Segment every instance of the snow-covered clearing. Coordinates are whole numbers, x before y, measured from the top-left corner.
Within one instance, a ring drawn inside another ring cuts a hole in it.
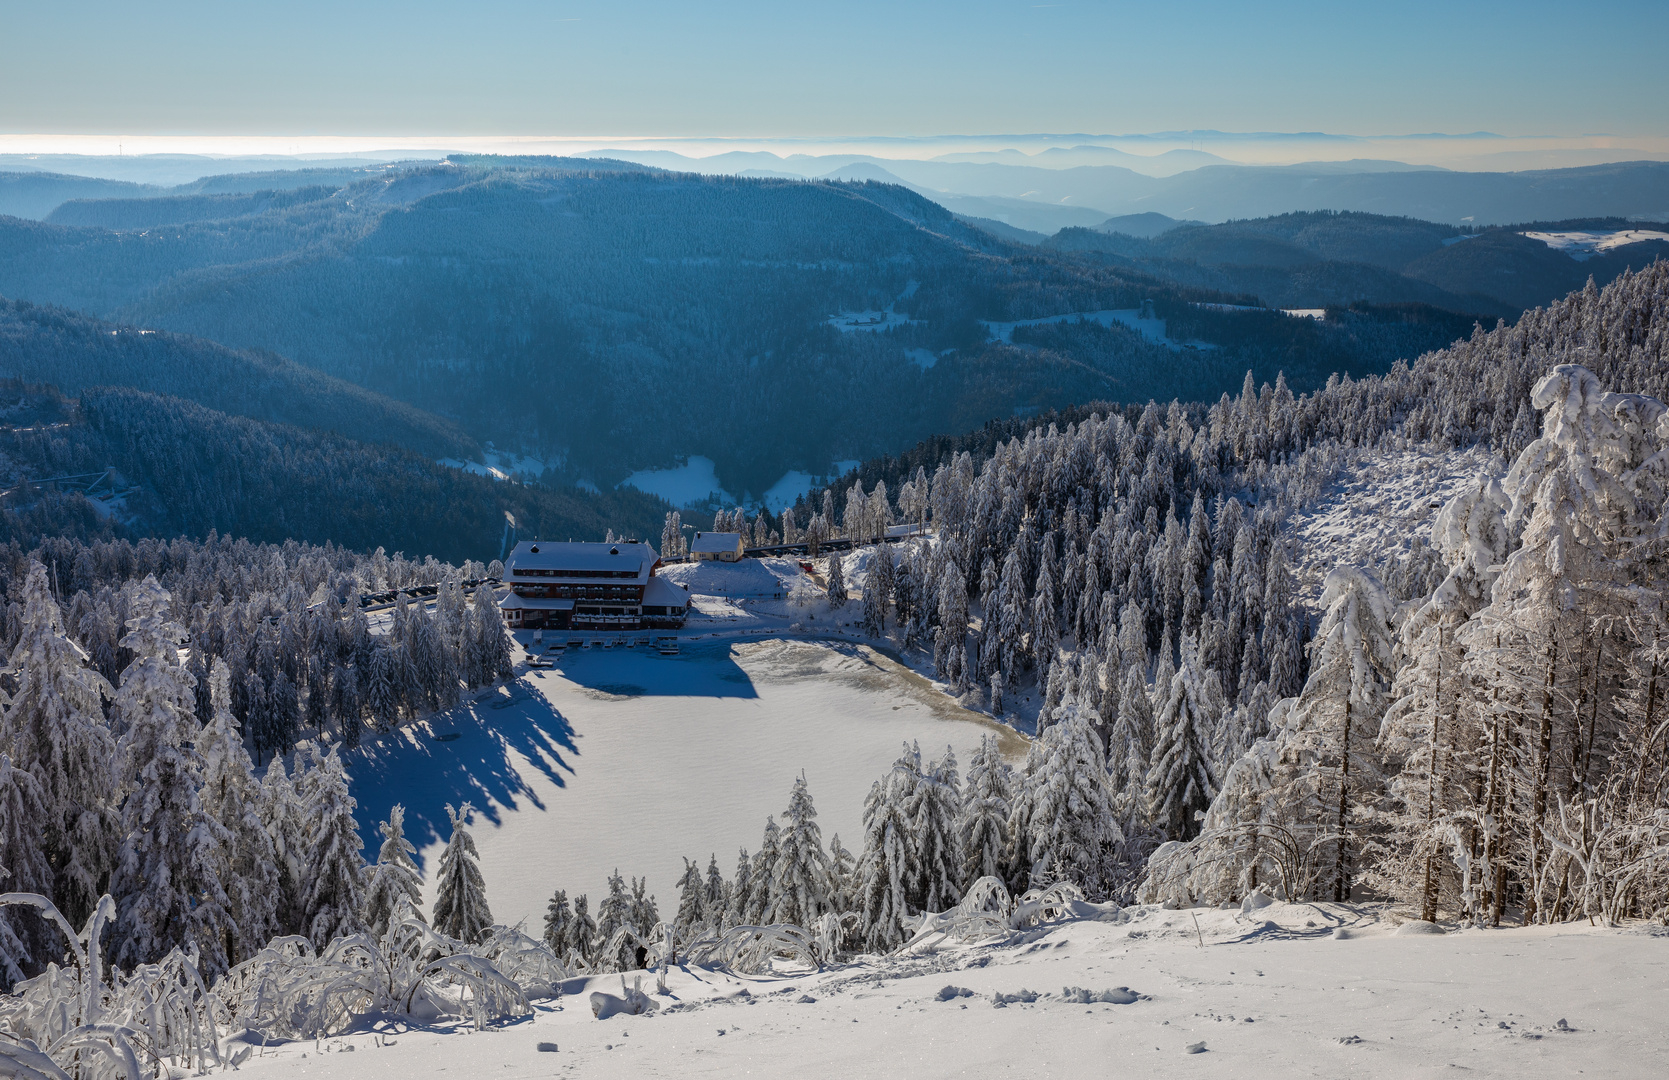
[[[542,459],[497,450],[488,442],[483,454],[484,462],[467,461],[451,458],[437,459],[439,464],[499,480],[505,480],[520,476],[536,478],[543,474],[548,464]]]
[[[742,598],[782,598],[809,582],[795,560],[776,558],[746,558],[734,563],[707,561],[667,565],[658,572],[659,576],[696,594]]]
[[[1166,321],[1157,318],[1141,319],[1138,309],[1120,309],[1080,313],[1071,313],[1034,319],[1005,322],[982,321],[994,341],[1011,342],[1013,333],[1017,327],[1053,324],[1072,321],[1086,321],[1109,327],[1116,323],[1136,331],[1151,342],[1179,349],[1181,344],[1171,341],[1166,335]]]
[[[698,455],[692,455],[680,466],[634,472],[617,486],[624,487],[630,486],[645,493],[658,496],[675,506],[681,507],[704,502],[716,494],[724,502],[735,502],[734,497],[722,488],[716,475],[715,464],[711,459]]]
[[[1286,527],[1296,540],[1294,569],[1300,601],[1313,610],[1318,606],[1323,580],[1332,569],[1343,564],[1365,565],[1383,572],[1393,560],[1407,555],[1415,536],[1429,543],[1434,516],[1448,500],[1486,473],[1500,477],[1506,466],[1483,447],[1437,453],[1417,449],[1356,455],[1321,500],[1291,517]]]
[[[1524,236],[1544,243],[1549,247],[1563,252],[1578,261],[1585,261],[1596,254],[1603,254],[1627,245],[1652,240],[1669,242],[1669,232],[1650,230],[1629,229],[1607,232],[1593,231],[1525,232]]]
[[[1583,925],[1425,934],[1400,933],[1379,909],[1341,905],[1276,904],[1257,910],[1170,911],[1150,907],[1104,911],[1099,918],[1056,923],[985,942],[922,948],[916,955],[869,959],[820,972],[784,970],[770,977],[742,978],[697,968],[673,968],[660,995],[652,973],[640,973],[659,1009],[648,1015],[593,1018],[591,992],[622,993],[619,974],[568,981],[562,999],[540,1003],[533,1017],[478,1033],[444,1026],[374,1031],[265,1049],[242,1066],[265,1075],[354,1078],[468,1076],[700,1077],[791,1076],[812,1080],[900,1077],[1269,1077],[1620,1077],[1659,1076],[1669,1044],[1660,1009],[1669,992],[1669,940],[1661,927],[1601,931]],[[1018,998],[995,1008],[996,994]]]
[[[842,332],[873,332],[909,324],[913,321],[906,315],[892,311],[890,307],[884,310],[848,311],[838,313],[827,320],[829,325]]]
[[[664,915],[673,914],[684,855],[705,862],[715,852],[727,876],[734,868],[738,847],[757,848],[767,815],[782,813],[795,775],[806,771],[826,838],[837,832],[848,848],[859,848],[862,799],[908,741],[920,740],[925,755],[936,756],[950,743],[963,760],[986,732],[1000,732],[1013,756],[1024,752],[1016,734],[956,705],[928,682],[881,654],[855,644],[775,640],[686,644],[680,656],[666,657],[645,649],[570,649],[557,669],[527,672],[493,696],[394,733],[350,762],[359,821],[369,842],[393,802],[405,803],[407,830],[431,876],[446,835],[444,804],[472,801],[489,901],[498,922],[538,925],[554,888],[600,896],[610,872],[646,876]]]

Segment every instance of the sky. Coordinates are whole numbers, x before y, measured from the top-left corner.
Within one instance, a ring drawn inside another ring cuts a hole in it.
[[[1489,131],[1507,135],[1669,136],[1668,2],[1637,0],[1364,3],[1122,2],[711,3],[520,0],[234,3],[199,0],[0,0],[0,134],[734,136],[905,136],[1015,132],[1127,133],[1202,129],[1369,134]]]

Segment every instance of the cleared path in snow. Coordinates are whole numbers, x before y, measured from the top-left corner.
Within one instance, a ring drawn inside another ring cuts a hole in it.
[[[715,851],[727,878],[734,872],[738,846],[756,850],[767,815],[782,813],[795,775],[806,771],[826,843],[837,832],[847,849],[859,849],[862,799],[908,741],[920,741],[924,757],[936,757],[952,744],[964,768],[969,752],[988,731],[1000,732],[1011,757],[1023,754],[1023,740],[979,714],[960,709],[918,676],[878,653],[855,645],[772,640],[688,646],[675,658],[643,650],[570,650],[559,669],[526,673],[499,694],[402,731],[349,760],[368,859],[377,851],[376,825],[396,801],[407,805],[406,827],[430,876],[448,834],[444,804],[471,801],[477,808],[474,828],[495,920],[510,924],[522,919],[537,934],[552,889],[589,894],[593,913],[611,871],[647,877],[664,916],[675,912],[683,856],[705,863]]]

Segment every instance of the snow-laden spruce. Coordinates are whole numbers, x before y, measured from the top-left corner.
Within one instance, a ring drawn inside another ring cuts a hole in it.
[[[451,823],[451,836],[440,858],[437,872],[436,897],[432,914],[433,926],[438,933],[470,943],[481,941],[493,922],[486,896],[486,886],[479,864],[479,856],[473,837],[467,828],[467,821],[474,808],[467,802],[455,810],[450,803],[445,807]]]
[[[367,868],[363,904],[363,920],[367,929],[373,936],[382,937],[401,911],[409,908],[414,915],[421,917],[418,908],[421,902],[422,878],[414,859],[416,848],[404,835],[404,805],[396,804],[390,809],[388,819],[379,824],[378,831],[383,838],[376,863]],[[560,954],[562,941],[560,937],[553,941],[547,924],[546,941]],[[565,895],[561,899],[564,912],[567,904]]]
[[[118,899],[117,938],[111,961],[124,966],[147,962],[176,948],[195,953],[203,970],[215,974],[228,966],[225,943],[232,930],[231,903],[222,884],[233,836],[206,811],[199,796],[204,762],[192,741],[196,736],[194,682],[180,661],[179,645],[187,634],[171,617],[170,596],[152,577],[129,591],[127,631],[120,644],[135,656],[123,671],[114,704],[119,723],[125,728],[117,747],[117,784],[125,799],[121,814],[122,842],[111,878],[111,891]]]

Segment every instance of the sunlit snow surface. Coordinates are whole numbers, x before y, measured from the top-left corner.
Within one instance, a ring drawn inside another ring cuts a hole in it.
[[[1440,935],[1402,935],[1373,908],[1277,904],[1254,911],[1133,909],[1051,926],[987,943],[954,945],[896,958],[869,958],[821,972],[785,969],[770,977],[737,978],[715,971],[674,967],[660,995],[652,973],[642,979],[659,1007],[652,1015],[594,1020],[588,1002],[591,991],[621,993],[619,974],[570,981],[561,1000],[539,1002],[535,1016],[480,1033],[444,1024],[420,1030],[388,1025],[388,1038],[369,1032],[263,1049],[241,1067],[245,1073],[368,1080],[416,1077],[795,1078],[814,1080],[997,1078],[1004,1080],[1178,1077],[1290,1080],[1295,1077],[1432,1078],[1641,1078],[1662,1075],[1666,1040],[1660,1012],[1669,992],[1669,940],[1660,929],[1600,930],[1583,923],[1532,929],[1466,930]],[[1068,986],[1097,992],[1126,986],[1139,997],[1129,1004],[1074,1004],[1062,992]],[[1032,1003],[993,1007],[994,994],[1037,993]],[[971,993],[937,1000],[946,986]]]
[[[1524,232],[1524,236],[1544,243],[1551,248],[1562,251],[1578,261],[1584,261],[1596,254],[1603,254],[1630,244],[1652,240],[1669,242],[1669,232],[1631,229],[1606,232],[1596,231]]]
[[[715,464],[711,459],[698,455],[691,455],[682,466],[634,472],[618,485],[633,487],[645,493],[658,496],[675,506],[680,507],[702,502],[716,492],[726,503],[735,502],[734,497],[723,490],[716,475]]]
[[[715,852],[727,876],[734,871],[738,847],[757,848],[767,815],[783,812],[794,777],[806,771],[826,841],[835,832],[849,849],[859,847],[862,800],[908,741],[919,740],[927,756],[953,745],[962,761],[987,731],[1000,731],[1016,755],[1022,744],[1015,734],[957,706],[919,677],[881,655],[858,646],[770,640],[687,644],[679,657],[665,657],[646,649],[570,650],[557,669],[531,672],[482,702],[399,732],[349,765],[370,857],[375,858],[374,827],[395,801],[407,805],[407,830],[431,875],[446,837],[444,804],[470,800],[478,809],[475,832],[494,916],[500,922],[537,925],[554,888],[591,895],[593,911],[611,871],[647,877],[665,915],[675,912],[683,856],[706,863]]]
[[[1393,561],[1407,556],[1414,537],[1430,542],[1434,517],[1444,504],[1486,474],[1497,478],[1505,474],[1505,464],[1482,447],[1436,453],[1419,449],[1359,454],[1344,468],[1319,501],[1288,519],[1287,530],[1297,539],[1295,573],[1300,601],[1313,610],[1318,607],[1323,580],[1334,567],[1343,564],[1365,565],[1384,575]]]

